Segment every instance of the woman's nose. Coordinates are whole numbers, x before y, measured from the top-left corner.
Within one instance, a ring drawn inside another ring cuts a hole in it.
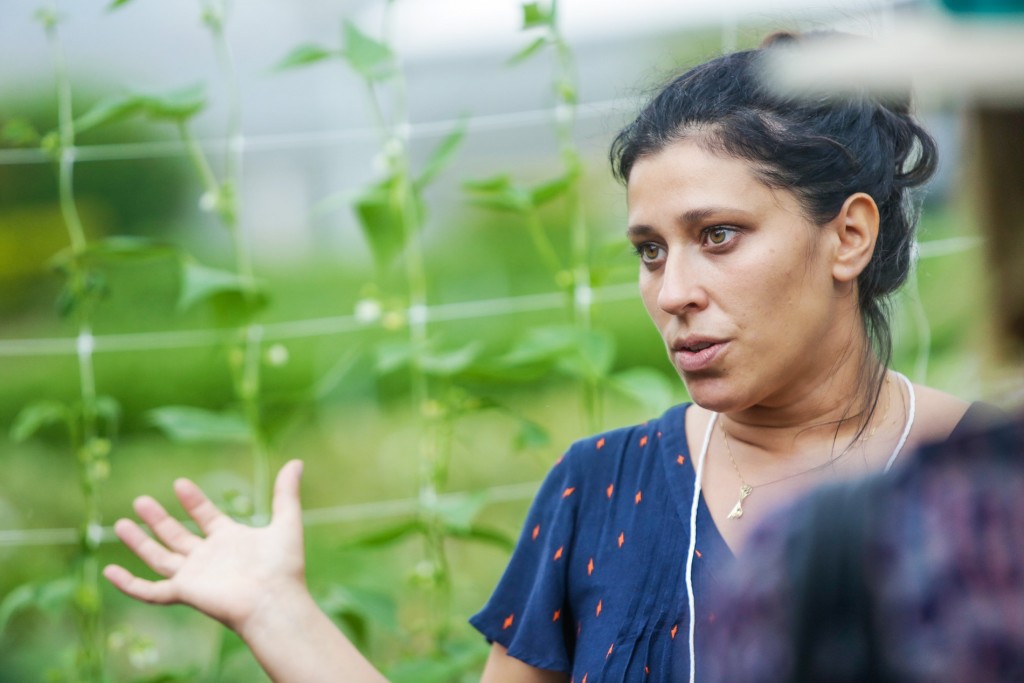
[[[703,279],[698,265],[689,263],[683,255],[674,255],[670,254],[665,263],[657,300],[658,306],[663,310],[674,315],[680,315],[687,311],[700,310],[706,306],[708,301],[707,290],[703,283]]]

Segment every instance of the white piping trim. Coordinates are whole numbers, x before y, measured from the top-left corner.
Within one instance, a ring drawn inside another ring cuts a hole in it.
[[[694,557],[696,549],[696,522],[701,486],[704,465],[714,427],[719,413],[713,412],[709,421],[702,447],[696,466],[693,501],[691,506],[689,550],[686,562],[685,580],[688,598],[689,620],[688,626],[689,656],[689,683],[695,683],[695,623],[696,619],[692,572]]]
[[[913,385],[907,377],[900,373],[894,371],[897,377],[903,382],[907,389],[909,395],[907,416],[905,426],[900,438],[893,452],[885,465],[884,472],[888,473],[907,441],[916,417],[916,395]]]

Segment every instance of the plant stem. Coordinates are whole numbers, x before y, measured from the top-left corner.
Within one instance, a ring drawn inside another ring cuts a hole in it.
[[[451,574],[445,546],[446,529],[437,511],[438,494],[444,485],[451,446],[450,439],[443,438],[447,409],[438,401],[432,399],[429,378],[423,368],[422,358],[428,353],[429,329],[427,314],[428,288],[422,239],[423,218],[419,209],[419,191],[415,185],[407,139],[409,127],[406,86],[402,69],[399,64],[393,82],[394,101],[392,122],[389,126],[372,85],[371,98],[375,117],[386,133],[386,153],[397,181],[395,185],[398,196],[394,198],[403,209],[400,213],[405,247],[402,258],[405,274],[408,302],[408,326],[412,355],[410,366],[411,398],[421,421],[419,444],[419,496],[422,517],[426,527],[424,535],[425,553],[432,569],[432,634],[435,653],[440,654],[448,638],[451,585]],[[383,42],[388,45],[392,18],[390,0],[384,11]]]
[[[74,601],[79,631],[79,642],[76,654],[76,676],[84,683],[99,683],[105,680],[105,641],[102,624],[98,551],[102,523],[98,501],[101,468],[96,467],[97,460],[107,458],[107,447],[98,439],[96,386],[93,359],[93,339],[90,321],[93,309],[92,294],[88,288],[88,277],[79,258],[87,247],[87,241],[74,198],[75,139],[72,92],[62,43],[58,32],[55,7],[52,21],[47,23],[46,29],[52,48],[55,67],[58,108],[58,170],[59,202],[72,251],[68,273],[69,285],[79,299],[75,308],[78,325],[77,357],[79,374],[81,407],[79,428],[74,431],[71,444],[76,456],[84,506],[84,517],[80,540],[81,548]]]
[[[239,195],[241,191],[244,150],[240,92],[233,54],[225,33],[225,23],[231,4],[223,0],[204,0],[205,21],[211,32],[228,92],[227,146],[225,150],[224,181],[219,184],[200,147],[185,129],[186,144],[207,190],[215,199],[216,213],[231,237],[236,272],[248,286],[254,282],[254,268],[242,226]],[[263,427],[261,408],[261,377],[262,327],[251,321],[258,304],[253,288],[246,286],[243,291],[247,313],[247,322],[238,332],[238,339],[228,355],[238,358],[238,364],[233,369],[235,392],[240,402],[252,439],[253,471],[253,510],[255,521],[260,524],[270,518],[270,454]]]
[[[556,119],[556,135],[566,167],[566,171],[573,180],[567,194],[571,240],[572,305],[573,324],[584,334],[592,329],[592,278],[590,268],[590,241],[581,186],[583,175],[583,165],[573,138],[577,111],[577,76],[573,54],[559,28],[558,17],[558,0],[552,0],[552,24],[550,37],[555,49]],[[601,389],[597,378],[586,378],[582,384],[582,402],[586,430],[591,433],[599,430],[603,422]]]

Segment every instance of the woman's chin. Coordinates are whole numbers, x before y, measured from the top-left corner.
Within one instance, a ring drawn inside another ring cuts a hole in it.
[[[705,380],[684,377],[684,383],[691,400],[695,404],[707,410],[719,413],[731,412],[737,410],[742,403],[734,388],[720,378]]]

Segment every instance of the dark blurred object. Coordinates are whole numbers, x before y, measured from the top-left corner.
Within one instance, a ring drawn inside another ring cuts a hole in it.
[[[996,314],[1005,332],[1015,344],[1024,346],[1024,190],[1024,101],[1018,106],[987,106],[976,109],[973,116],[975,124],[975,167],[977,212],[986,232],[987,255],[995,270]]]

